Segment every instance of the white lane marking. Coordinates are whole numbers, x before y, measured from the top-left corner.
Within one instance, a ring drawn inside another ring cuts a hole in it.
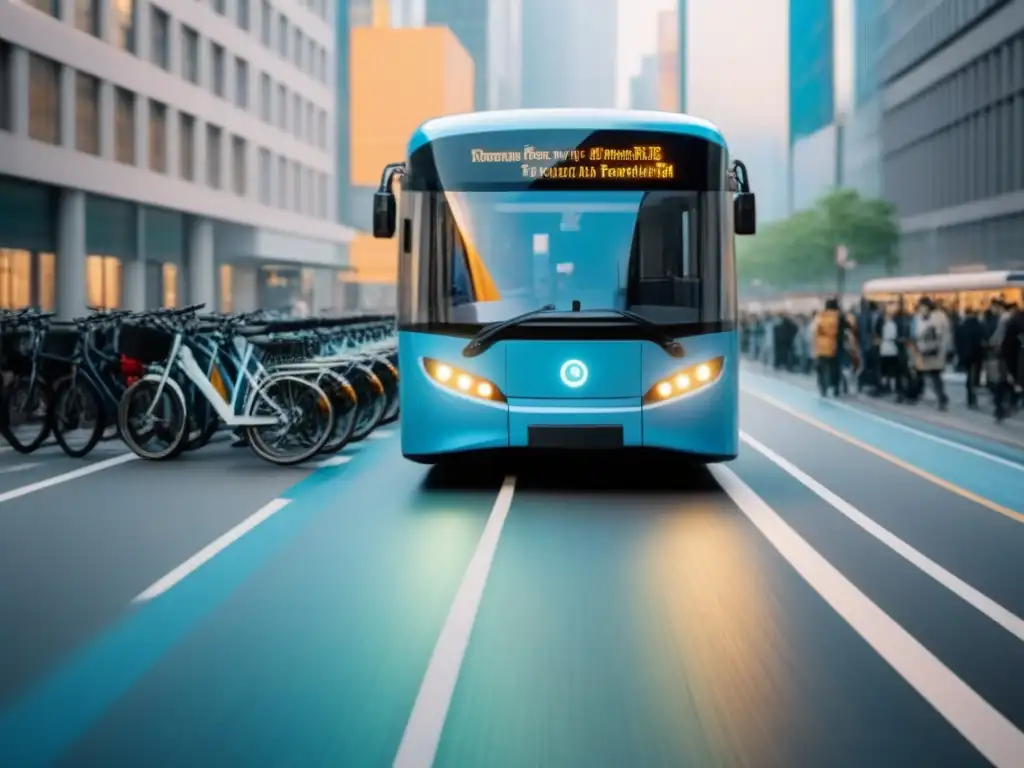
[[[237,525],[219,537],[154,583],[132,600],[133,603],[142,603],[153,599],[165,593],[233,543],[291,503],[291,499],[277,498],[268,503]]]
[[[394,434],[389,430],[376,430],[369,435],[370,439],[385,439],[390,437]]]
[[[458,677],[498,544],[513,498],[516,478],[508,475],[504,481],[437,641],[393,763],[393,768],[430,768],[433,764]]]
[[[323,460],[316,463],[313,467],[319,469],[339,466],[351,461],[353,457],[342,455],[336,455]]]
[[[884,417],[870,411],[866,408],[857,408],[846,403],[831,400],[827,401],[829,405],[869,419],[893,428],[959,451],[981,458],[985,459],[1020,472],[1024,472],[1024,464],[1019,463],[991,453],[969,446],[954,440],[947,439]],[[742,386],[743,390],[757,397],[763,394],[751,387]]]
[[[136,454],[126,453],[111,458],[89,464],[78,469],[57,475],[53,477],[4,492],[0,494],[0,504],[23,496],[84,477],[137,459]]]
[[[864,594],[809,544],[731,470],[721,465],[714,465],[709,469],[721,486],[741,511],[812,588],[906,681],[986,758],[998,768],[1019,768],[1024,750],[1024,734],[956,675],[902,627]]]
[[[37,462],[35,463],[26,463],[0,469],[0,474],[6,475],[7,474],[11,474],[32,469],[42,465]]]
[[[745,432],[740,432],[740,439],[767,458],[856,525],[1019,639],[1024,641],[1024,620],[1019,617],[962,580],[879,524],[854,506],[827,488],[783,457]]]

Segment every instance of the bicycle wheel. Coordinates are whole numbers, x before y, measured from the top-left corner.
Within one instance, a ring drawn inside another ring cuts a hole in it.
[[[381,382],[384,390],[385,400],[385,407],[378,426],[393,422],[398,418],[400,407],[398,379],[399,379],[398,370],[385,358],[379,358],[372,364],[372,370]]]
[[[346,373],[356,392],[359,404],[356,420],[356,426],[350,441],[353,443],[362,441],[378,426],[385,411],[387,404],[382,383],[368,368],[361,366],[355,366]]]
[[[249,409],[249,416],[261,417],[278,416],[278,423],[265,426],[246,427],[246,433],[250,447],[260,458],[278,465],[293,465],[301,463],[316,455],[331,437],[334,415],[330,399],[323,389],[310,381],[294,376],[283,375],[270,377],[260,385]]]
[[[48,385],[41,378],[18,377],[3,388],[0,399],[0,433],[15,451],[25,454],[32,453],[40,447],[51,434],[53,421],[52,404],[52,394]]]
[[[166,384],[158,396],[159,382],[155,380],[141,379],[129,387],[122,396],[118,410],[118,425],[125,442],[132,451],[141,458],[149,460],[164,460],[174,458],[181,453],[188,435],[188,420],[187,407],[182,394],[176,389]]]
[[[91,382],[82,375],[71,377],[65,377],[56,384],[53,396],[53,433],[56,440],[66,455],[75,458],[82,458],[91,452],[100,440],[106,427],[105,410],[101,397]]]
[[[356,426],[356,420],[358,409],[358,400],[354,390],[345,378],[336,373],[324,378],[320,385],[330,396],[334,420],[331,435],[320,451],[321,454],[332,455],[343,449],[350,441]]]
[[[184,451],[195,451],[207,445],[217,431],[220,425],[219,417],[205,396],[193,386],[190,389],[189,425],[188,434],[184,447]]]

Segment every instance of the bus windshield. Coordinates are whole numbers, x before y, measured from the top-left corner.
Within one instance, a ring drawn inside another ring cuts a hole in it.
[[[664,153],[656,142],[622,142],[630,155],[604,149],[605,160],[588,169],[586,141],[576,141],[579,162],[547,162],[536,177],[513,151],[509,163],[473,162],[473,150],[480,158],[479,136],[452,157],[434,143],[427,161],[412,159],[401,198],[399,323],[403,328],[442,331],[459,325],[471,330],[548,305],[567,311],[577,301],[584,310],[627,309],[663,326],[697,333],[735,320],[735,277],[733,264],[732,195],[725,189],[724,160],[708,163],[707,142],[690,143],[691,154],[674,157]],[[547,146],[566,146],[550,140]],[[608,157],[626,157],[621,163]]]

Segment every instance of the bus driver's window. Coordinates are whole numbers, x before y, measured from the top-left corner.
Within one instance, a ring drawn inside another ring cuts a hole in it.
[[[456,227],[452,255],[453,262],[452,271],[451,303],[453,307],[471,303],[473,299],[467,256],[462,236]]]

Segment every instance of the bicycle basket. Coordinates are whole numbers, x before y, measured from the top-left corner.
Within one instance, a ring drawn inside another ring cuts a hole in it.
[[[166,360],[170,355],[173,342],[173,336],[165,330],[142,326],[125,324],[120,330],[119,347],[119,354],[146,363],[156,363]]]
[[[43,353],[55,357],[69,359],[75,354],[79,341],[79,334],[76,328],[51,328],[46,332],[43,342]]]

